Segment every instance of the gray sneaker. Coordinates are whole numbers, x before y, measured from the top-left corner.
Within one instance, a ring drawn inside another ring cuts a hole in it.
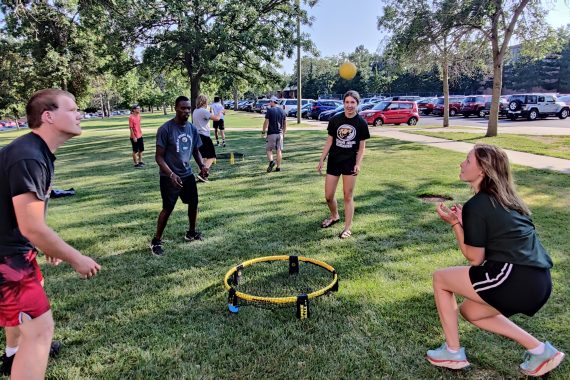
[[[534,377],[541,376],[554,369],[561,363],[565,356],[565,353],[559,351],[548,342],[545,342],[545,351],[540,355],[536,355],[532,354],[528,351],[526,351],[523,358],[524,362],[520,365],[520,369],[525,375]]]

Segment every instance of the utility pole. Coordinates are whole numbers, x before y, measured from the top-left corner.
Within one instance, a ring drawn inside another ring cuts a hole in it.
[[[301,74],[301,38],[300,17],[299,13],[297,16],[297,39],[298,37],[297,46],[297,123],[300,124],[301,122],[302,95]],[[300,12],[300,0],[296,0],[297,11]]]

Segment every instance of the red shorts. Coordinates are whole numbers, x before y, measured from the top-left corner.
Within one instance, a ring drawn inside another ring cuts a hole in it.
[[[0,257],[0,276],[2,283],[0,283],[0,326],[7,327],[18,326],[24,316],[28,316],[32,319],[39,317],[50,310],[50,304],[46,294],[41,284],[42,275],[36,260],[36,251],[31,251],[24,255],[20,255],[4,257]]]

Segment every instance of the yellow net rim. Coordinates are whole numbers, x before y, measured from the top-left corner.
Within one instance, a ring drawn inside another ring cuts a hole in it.
[[[226,274],[224,278],[224,286],[227,291],[234,289],[236,297],[247,301],[280,304],[295,303],[297,300],[297,296],[279,297],[267,297],[252,295],[235,290],[229,283],[230,278],[238,269],[242,269],[257,263],[275,261],[288,261],[291,256],[285,255],[278,255],[276,256],[268,256],[251,259],[244,262],[230,269]],[[331,290],[338,282],[338,276],[335,269],[324,261],[301,256],[297,256],[298,260],[320,266],[333,274],[333,281],[324,287],[307,295],[309,300],[323,295]]]

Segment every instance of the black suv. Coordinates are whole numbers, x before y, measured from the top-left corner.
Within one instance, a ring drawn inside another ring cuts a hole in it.
[[[519,94],[511,95],[508,100],[508,109],[507,117],[512,120],[515,120],[519,117],[525,117],[529,120],[535,120],[538,118],[545,118],[549,116],[556,116],[562,119],[566,119],[570,113],[570,107],[562,102],[558,102],[554,95],[544,94],[537,93],[539,94]]]

